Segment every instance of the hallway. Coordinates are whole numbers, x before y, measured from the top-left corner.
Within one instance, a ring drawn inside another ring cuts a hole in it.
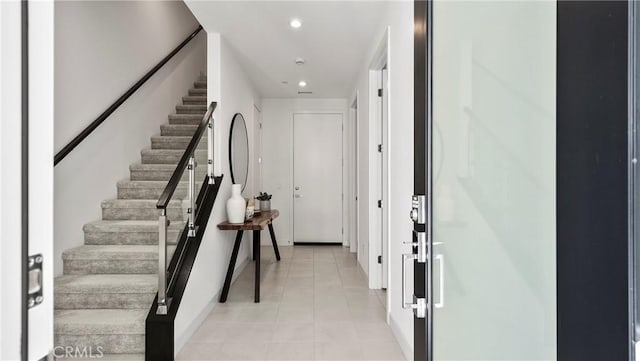
[[[253,263],[247,266],[232,286],[226,303],[217,305],[179,353],[177,360],[404,360],[402,352],[385,320],[386,293],[368,289],[363,273],[357,264],[356,256],[343,246],[296,246],[280,248],[282,260],[276,263],[272,247],[262,247],[262,261],[261,303],[253,304]]]

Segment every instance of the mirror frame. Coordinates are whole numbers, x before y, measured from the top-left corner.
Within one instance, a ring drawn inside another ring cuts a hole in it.
[[[242,186],[242,192],[246,188],[247,178],[248,180],[249,164],[249,146],[248,131],[246,123],[244,116],[240,113],[235,113],[232,119],[229,132],[228,153],[229,165],[232,184],[236,184],[233,167],[232,148],[233,141],[234,127],[236,123],[236,120],[239,116],[242,120],[242,123],[244,127],[247,138],[247,167],[245,175],[245,180]]]

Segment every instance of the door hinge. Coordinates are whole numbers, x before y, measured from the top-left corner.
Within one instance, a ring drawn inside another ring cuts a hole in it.
[[[382,200],[378,200],[377,203],[378,208],[382,208]]]
[[[344,228],[341,228],[341,233],[344,234]]]
[[[383,95],[383,89],[381,88],[379,89],[378,90],[378,97],[382,97]]]
[[[382,264],[382,255],[379,255],[377,258],[377,262],[378,264]]]
[[[382,152],[383,148],[383,145],[382,144],[378,144],[378,152]]]

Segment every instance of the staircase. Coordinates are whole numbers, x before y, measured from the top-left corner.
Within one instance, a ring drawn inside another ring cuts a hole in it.
[[[84,224],[84,245],[63,252],[63,275],[55,279],[54,292],[54,312],[55,346],[72,347],[73,352],[91,351],[94,359],[100,352],[104,354],[103,360],[144,360],[145,319],[157,291],[158,245],[158,217],[160,213],[156,208],[157,201],[207,109],[206,96],[206,78],[200,78],[183,98],[182,105],[177,105],[175,114],[168,115],[168,124],[162,124],[160,135],[151,137],[151,149],[141,150],[141,162],[130,165],[130,180],[117,182],[117,199],[102,201],[102,220]],[[178,187],[166,213],[171,222],[168,230],[169,260],[173,253],[179,234],[185,226],[187,204],[179,200],[186,197],[186,183]],[[198,167],[197,179],[202,180],[207,167]],[[195,153],[202,153],[206,162],[206,140],[201,143],[204,150]],[[64,352],[59,348],[55,354],[60,355]]]

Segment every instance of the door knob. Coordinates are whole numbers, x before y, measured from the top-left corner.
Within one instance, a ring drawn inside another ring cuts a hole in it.
[[[293,189],[298,190],[300,190],[300,188],[301,187],[297,186]]]

